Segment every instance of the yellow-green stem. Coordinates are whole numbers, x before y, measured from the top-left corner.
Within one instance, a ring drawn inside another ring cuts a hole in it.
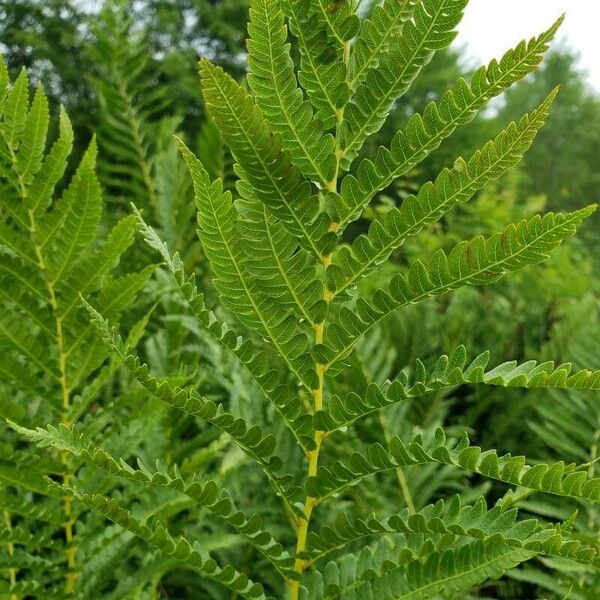
[[[9,581],[11,589],[16,585],[17,572],[16,568],[13,567],[8,569],[9,577]],[[9,512],[5,511],[4,514],[5,525],[9,532],[13,531],[12,530],[12,526],[11,517]],[[14,545],[12,542],[8,542],[7,544],[9,556],[13,556],[14,552]],[[11,593],[10,596],[10,600],[18,600],[17,594]]]
[[[309,526],[313,510],[317,502],[315,498],[307,496],[305,500],[303,514],[298,526],[296,549],[296,557],[306,549],[306,545]],[[315,432],[315,448],[308,452],[308,477],[314,477],[317,473],[319,455],[323,438],[323,432]],[[318,385],[317,389],[313,390],[314,410],[321,410],[323,406],[324,376],[324,365],[317,364]],[[290,600],[298,600],[299,590],[299,581],[290,581]],[[315,326],[315,343],[322,343],[323,337],[324,324],[319,324]],[[297,557],[294,566],[295,571],[300,577],[306,566],[305,561]]]
[[[414,514],[416,511],[413,499],[410,490],[406,476],[403,469],[400,466],[395,469],[401,491],[410,514]],[[392,436],[389,428],[387,420],[382,411],[379,414],[380,421],[386,442],[388,446]]]
[[[303,516],[300,520],[298,527],[296,549],[296,558],[294,568],[299,580],[308,563],[297,556],[306,550],[307,539],[311,517],[318,500],[307,495],[304,503]],[[344,114],[344,108],[342,107],[336,110],[336,146],[335,151],[336,163],[332,179],[326,183],[326,189],[331,192],[337,192],[340,163],[345,154],[340,143],[340,135]],[[316,476],[317,472],[320,452],[325,433],[316,430],[314,440],[314,449],[308,452],[308,477]],[[317,388],[312,391],[314,411],[322,410],[324,402],[324,380],[326,365],[316,363],[317,379]],[[323,344],[325,322],[314,324],[314,338],[315,344]],[[300,585],[299,581],[289,580],[290,600],[298,600]],[[343,58],[346,65],[349,63],[351,43],[347,42],[343,46]],[[321,265],[325,270],[331,263],[331,255],[321,256]],[[325,289],[323,298],[328,305],[333,295]],[[336,223],[331,223],[330,231],[337,231]]]
[[[49,294],[51,306],[55,316],[56,326],[56,341],[58,353],[59,375],[58,381],[60,386],[62,403],[61,422],[66,425],[70,424],[69,414],[70,402],[70,391],[67,380],[66,352],[64,346],[63,317],[58,314],[58,305],[54,281],[44,277]],[[68,569],[66,574],[65,593],[69,595],[74,593],[75,589],[76,548],[73,543],[72,496],[65,496],[63,500],[63,512],[64,522],[63,526],[65,535],[67,565]],[[36,223],[33,211],[29,209],[30,232],[40,270],[43,276],[46,272],[46,264],[41,249],[35,242]],[[68,452],[61,452],[60,457],[63,468],[63,485],[69,486],[73,474],[68,472]]]

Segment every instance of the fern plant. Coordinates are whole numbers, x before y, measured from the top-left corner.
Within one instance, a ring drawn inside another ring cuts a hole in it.
[[[458,127],[469,122],[492,99],[536,68],[560,23],[475,72],[470,82],[462,80],[410,120],[374,158],[360,158],[364,142],[381,128],[391,109],[435,52],[451,43],[468,0],[386,0],[365,18],[358,16],[356,2],[320,0],[251,0],[248,47],[249,91],[216,66],[202,59],[200,69],[205,106],[235,160],[236,191],[229,191],[181,141],[179,145],[194,184],[200,238],[220,301],[233,319],[225,324],[209,307],[179,258],[138,215],[145,238],[170,271],[195,323],[241,363],[274,413],[272,426],[249,422],[227,405],[204,395],[201,386],[154,375],[111,323],[114,319],[98,301],[87,304],[92,321],[113,353],[129,367],[143,389],[176,410],[208,423],[234,441],[253,464],[279,504],[277,513],[261,519],[256,502],[265,490],[248,487],[235,500],[218,480],[183,473],[175,466],[134,464],[93,440],[70,421],[36,429],[12,423],[12,428],[31,442],[73,455],[79,463],[94,465],[119,480],[168,491],[211,514],[250,547],[257,564],[268,566],[272,575],[260,579],[212,553],[190,534],[170,531],[160,514],[148,520],[130,510],[122,498],[68,479],[50,487],[116,523],[204,580],[220,583],[231,592],[210,591],[216,597],[315,599],[328,598],[446,598],[496,578],[538,555],[599,567],[597,548],[571,535],[572,519],[552,523],[540,518],[522,519],[514,505],[487,505],[483,498],[446,497],[425,506],[405,499],[362,517],[366,486],[401,471],[408,480],[421,468],[442,466],[449,473],[463,472],[504,485],[587,503],[600,503],[600,479],[589,475],[588,466],[560,461],[544,464],[473,445],[466,433],[437,427],[414,432],[389,419],[379,441],[364,440],[362,425],[376,414],[464,383],[518,388],[600,390],[600,371],[574,370],[567,364],[524,362],[491,366],[488,352],[471,358],[462,346],[427,369],[421,360],[389,382],[368,381],[360,390],[351,385],[357,345],[395,311],[464,286],[493,284],[507,273],[541,262],[593,212],[593,206],[571,213],[551,213],[522,220],[490,236],[461,241],[451,250],[416,261],[368,297],[357,293],[357,284],[386,261],[394,250],[518,163],[548,115],[556,90],[536,109],[510,125],[468,159],[462,159],[370,225],[368,232],[350,241],[343,236],[348,224],[359,218],[376,194],[428,156]],[[298,49],[299,71],[295,67],[287,32]]]
[[[23,426],[58,424],[69,425],[83,420],[104,382],[119,365],[114,362],[99,373],[95,372],[109,354],[95,336],[79,297],[93,298],[115,320],[132,303],[152,272],[153,266],[121,277],[112,274],[124,252],[132,245],[136,228],[133,216],[122,218],[102,239],[100,232],[102,201],[100,186],[95,174],[96,145],[93,139],[68,184],[61,183],[73,145],[73,133],[68,116],[61,108],[57,139],[46,150],[49,121],[49,104],[41,86],[30,99],[29,81],[24,69],[11,85],[5,63],[0,59],[0,251],[0,295],[3,304],[0,319],[0,415]],[[40,595],[50,598],[74,591],[79,567],[76,560],[78,511],[73,508],[73,498],[53,493],[46,475],[70,485],[75,474],[67,453],[40,455],[36,448],[23,444],[5,425],[2,430],[3,453],[0,469],[3,550],[1,566],[8,568],[8,581],[0,589],[12,599]]]

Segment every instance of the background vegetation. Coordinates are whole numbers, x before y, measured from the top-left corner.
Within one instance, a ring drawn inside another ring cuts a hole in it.
[[[173,140],[176,133],[201,157],[212,173],[231,181],[231,161],[202,106],[195,62],[203,55],[244,80],[247,4],[242,0],[96,0],[0,0],[0,46],[13,80],[26,66],[32,90],[41,81],[50,99],[52,126],[56,128],[58,106],[65,105],[73,124],[75,144],[68,169],[73,172],[96,133],[98,147],[97,168],[107,204],[98,229],[106,232],[128,214],[132,202],[196,277],[209,302],[215,295],[204,256],[196,240],[191,181]],[[578,237],[561,247],[548,262],[525,274],[517,273],[490,288],[464,290],[401,311],[365,341],[357,356],[356,380],[347,383],[349,389],[364,389],[366,374],[380,382],[421,358],[426,362],[463,344],[474,354],[493,347],[493,364],[526,358],[573,362],[577,368],[600,368],[600,220],[595,214]],[[573,52],[557,44],[539,71],[507,92],[501,102],[447,142],[409,176],[380,194],[369,213],[372,217],[399,203],[407,193],[472,151],[508,123],[538,106],[557,83],[562,87],[548,119],[521,166],[481,192],[474,201],[458,208],[439,226],[405,246],[390,265],[370,276],[364,285],[375,289],[412,256],[452,246],[456,241],[497,230],[511,222],[542,210],[573,210],[600,200],[600,97],[588,87]],[[477,444],[542,460],[590,461],[593,474],[600,443],[600,405],[595,397],[575,392],[544,392],[544,403],[535,391],[481,389],[462,386],[389,411],[384,418],[366,421],[360,435],[367,442],[382,432],[400,434],[418,429],[428,433],[442,423],[456,431],[477,432]],[[233,444],[192,420],[177,418],[154,403],[123,369],[113,364],[85,384],[78,398],[81,414],[94,413],[102,427],[110,428],[109,443],[134,455],[182,465],[184,472],[209,473],[250,502],[245,491],[253,489],[252,505],[262,506],[266,517],[275,509],[267,493],[262,501],[258,476]],[[173,382],[198,384],[236,413],[258,424],[273,420],[266,406],[245,401],[256,392],[250,379],[202,332],[193,327],[167,275],[142,269],[157,258],[139,243],[126,252],[119,268],[126,272],[144,272],[149,279],[132,309],[120,318],[123,331],[143,330],[142,354],[156,376],[178,373]],[[206,582],[199,596],[196,577],[146,551],[116,526],[79,551],[95,558],[84,566],[86,598],[226,598],[221,589]],[[600,574],[544,558],[510,572],[508,577],[472,592],[476,598],[598,598]],[[462,491],[467,499],[484,492],[491,503],[501,496],[501,491],[449,468],[381,481],[362,507],[365,516],[390,500],[419,508],[451,491]],[[190,514],[189,506],[169,504],[169,496],[137,497],[134,486],[121,491],[141,515],[151,515],[159,505],[177,531],[191,533],[217,555],[222,551],[252,573],[267,566],[235,538],[215,528],[208,515]],[[439,52],[377,136],[362,151],[367,154],[390,138],[408,118],[468,70],[455,50]],[[523,501],[524,510],[551,520],[565,518],[579,508],[575,526],[581,538],[600,548],[600,513],[595,509],[534,497]],[[13,482],[3,478],[2,462],[28,459],[4,425],[0,436],[0,506],[7,515]],[[352,234],[367,230],[367,219],[352,224]],[[99,517],[89,515],[82,526],[93,530]],[[0,384],[1,404],[8,402],[9,387]],[[547,575],[550,562],[561,574]]]

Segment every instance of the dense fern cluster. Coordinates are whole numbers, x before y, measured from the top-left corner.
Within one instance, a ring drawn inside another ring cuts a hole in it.
[[[73,134],[67,114],[61,110],[58,137],[49,150],[45,151],[49,119],[48,104],[43,90],[38,87],[31,101],[25,70],[10,87],[6,67],[0,62],[0,96],[2,103],[2,211],[0,270],[3,307],[0,326],[1,364],[4,385],[1,401],[3,415],[24,424],[57,423],[68,425],[78,422],[95,399],[95,385],[107,377],[109,368],[90,378],[107,357],[107,351],[94,335],[80,301],[81,296],[94,297],[97,305],[117,319],[123,310],[131,305],[151,274],[153,267],[119,277],[111,275],[122,255],[133,242],[136,220],[129,216],[119,221],[100,243],[98,236],[102,207],[101,190],[94,171],[97,152],[95,141],[91,143],[69,182],[55,198],[55,190],[61,183],[73,143]],[[16,583],[16,568],[11,567],[11,593],[24,595],[55,587],[61,551],[65,554],[66,591],[74,592],[76,540],[72,498],[54,492],[44,477],[50,473],[68,484],[74,476],[67,455],[43,457],[14,438],[7,438],[3,460],[8,480],[17,486],[1,493],[8,539],[20,540],[23,532],[13,528],[13,514],[41,520],[45,526],[24,544],[36,550],[14,559],[14,565],[25,565],[25,572],[38,564],[47,566],[45,577],[21,576]],[[55,531],[64,530],[63,540],[55,539]],[[9,556],[15,552],[11,541]]]
[[[578,429],[576,405],[597,416],[590,394],[600,389],[600,371],[547,360],[490,364],[489,351],[468,360],[464,345],[435,359],[417,357],[400,373],[391,370],[395,350],[379,326],[430,299],[464,287],[494,284],[506,274],[545,261],[595,209],[527,216],[487,236],[480,235],[432,253],[365,286],[397,250],[516,166],[544,123],[557,92],[474,152],[373,220],[367,231],[351,240],[349,225],[362,216],[376,195],[420,163],[507,88],[537,68],[560,23],[463,80],[427,106],[371,158],[361,150],[435,53],[451,44],[468,0],[386,0],[364,15],[348,0],[251,0],[246,88],[205,58],[200,63],[202,93],[209,118],[199,148],[220,150],[197,157],[181,138],[161,148],[156,132],[172,133],[177,123],[156,117],[169,103],[142,51],[120,44],[128,30],[107,16],[97,49],[98,61],[110,63],[106,77],[98,83],[104,123],[100,130],[102,180],[113,200],[131,199],[139,207],[100,234],[102,206],[94,140],[67,183],[63,182],[73,138],[67,115],[61,110],[57,138],[47,149],[48,105],[40,87],[31,99],[24,71],[12,84],[0,63],[1,136],[0,319],[0,413],[4,420],[0,502],[3,513],[0,593],[9,598],[155,598],[161,579],[180,572],[181,597],[396,599],[467,598],[472,589],[504,576],[543,586],[552,569],[580,572],[587,589],[593,591],[600,563],[594,507],[600,502],[600,481],[585,437],[599,432],[593,416],[579,439],[561,442],[545,463],[474,444],[477,433],[434,420],[412,427],[406,412],[437,400],[458,385],[545,390],[535,407],[544,418],[530,425],[552,449],[556,423],[548,398],[574,434]],[[170,203],[188,190],[180,166],[187,165],[193,187],[200,242],[214,288],[206,294],[182,258],[187,222],[175,223],[190,207]],[[164,266],[147,287],[154,265],[118,272],[121,257],[132,244],[136,228]],[[145,286],[168,313],[161,322],[138,298]],[[124,335],[119,316],[129,308],[135,322]],[[587,531],[577,522],[577,507],[588,513]],[[169,370],[173,345],[179,354]],[[224,173],[230,157],[234,173]],[[138,344],[149,328],[149,342]]]

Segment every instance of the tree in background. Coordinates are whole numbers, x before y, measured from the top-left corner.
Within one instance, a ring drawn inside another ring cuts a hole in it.
[[[89,122],[95,106],[89,83],[81,74],[89,72],[89,63],[85,53],[86,41],[86,16],[79,3],[67,0],[0,0],[0,46],[9,70],[15,73],[24,66],[34,79],[43,83],[52,105],[64,105],[72,116],[73,125],[76,130],[83,128],[88,129],[94,125]]]
[[[198,127],[198,85],[196,77],[196,62],[200,56],[206,56],[242,77],[245,66],[241,57],[247,17],[247,0],[229,0],[217,2],[209,0],[183,0],[175,2],[167,0],[21,0],[0,0],[0,14],[1,48],[9,70],[14,73],[22,67],[26,67],[33,80],[42,82],[53,105],[63,104],[70,112],[76,133],[85,143],[97,125],[97,106],[95,88],[87,75],[95,73],[94,54],[87,51],[96,41],[93,32],[103,8],[119,6],[142,33],[152,57],[158,64],[179,109],[185,116],[186,125]]]

